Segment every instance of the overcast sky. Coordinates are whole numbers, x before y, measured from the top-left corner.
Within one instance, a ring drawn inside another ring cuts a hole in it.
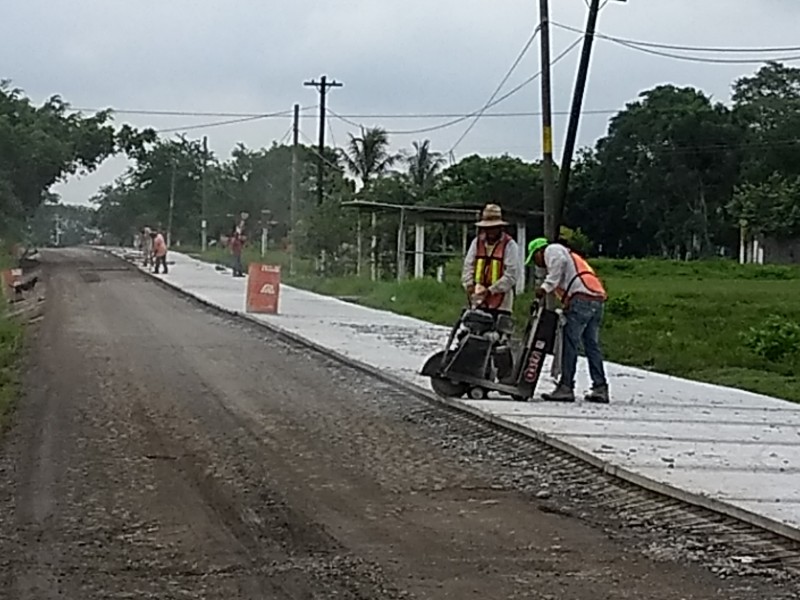
[[[6,1],[3,6],[3,35],[0,39],[0,78],[9,78],[37,102],[58,93],[75,107],[157,110],[264,113],[290,110],[295,102],[311,108],[319,101],[314,89],[303,87],[303,81],[325,74],[345,84],[329,93],[329,108],[341,115],[366,115],[352,120],[397,131],[436,125],[449,119],[370,118],[378,114],[467,113],[483,106],[539,22],[537,0],[231,0],[223,3],[198,0],[76,0],[61,3],[50,0]],[[632,39],[701,46],[800,46],[800,0],[629,0],[626,4],[611,0],[600,16],[599,32]],[[698,64],[649,55],[598,39],[584,109],[616,111],[643,90],[662,83],[697,86],[719,100],[728,102],[732,80],[756,70],[759,66]],[[455,150],[456,158],[470,153],[517,155],[529,160],[540,156],[540,117],[483,118]],[[289,116],[189,131],[190,136],[208,135],[210,148],[225,158],[238,141],[255,148],[283,138],[291,124]],[[56,187],[66,203],[84,203],[101,186],[125,171],[125,159],[109,159],[96,173]],[[568,110],[580,46],[554,67],[554,112]],[[225,120],[217,117],[184,117],[117,114],[116,120],[140,127],[175,128]],[[408,147],[414,139],[430,138],[435,149],[447,152],[470,123],[466,122],[430,133],[392,136],[394,147]],[[586,15],[585,0],[551,0],[551,19],[582,29]],[[492,110],[503,112],[536,111],[540,109],[538,80]],[[604,134],[610,114],[586,114],[580,128],[580,145],[588,145]],[[506,91],[538,71],[538,40],[506,86]],[[341,146],[354,127],[332,118],[328,138]],[[304,141],[317,140],[317,118],[310,108],[300,123]],[[553,29],[553,57],[575,40],[576,34]],[[555,115],[555,151],[560,154],[567,116]]]

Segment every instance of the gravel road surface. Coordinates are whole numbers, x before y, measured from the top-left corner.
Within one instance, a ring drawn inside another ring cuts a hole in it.
[[[438,410],[336,362],[284,342],[256,328],[207,311],[165,289],[115,259],[84,249],[45,253],[46,316],[29,339],[24,395],[0,448],[0,598],[20,600],[127,598],[300,599],[610,599],[789,598],[793,592],[781,584],[762,579],[720,578],[704,568],[671,559],[657,560],[577,517],[544,510],[535,495],[503,482],[508,457],[501,454],[478,461],[464,460],[469,441],[437,436],[436,429],[421,425],[419,415]]]

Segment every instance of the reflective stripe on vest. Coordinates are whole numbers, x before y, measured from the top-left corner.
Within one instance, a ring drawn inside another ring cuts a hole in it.
[[[476,257],[474,275],[474,282],[488,288],[495,283],[503,276],[505,269],[504,261],[507,243],[512,239],[508,234],[504,234],[494,245],[487,245],[483,236],[479,236],[477,242]],[[499,308],[505,297],[504,293],[488,294],[484,304],[489,308]]]
[[[556,294],[562,301],[568,300],[574,284],[579,280],[592,296],[596,296],[601,300],[605,301],[607,298],[607,294],[601,281],[587,261],[577,254],[570,251],[570,257],[572,258],[576,273],[565,289],[557,287]]]

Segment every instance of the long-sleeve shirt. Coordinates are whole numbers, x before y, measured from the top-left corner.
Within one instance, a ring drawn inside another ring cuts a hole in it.
[[[154,240],[154,252],[157,257],[161,257],[166,256],[167,252],[167,246],[164,239],[163,235],[159,233],[156,236]]]
[[[552,293],[557,289],[563,289],[569,298],[579,293],[591,296],[596,296],[594,292],[588,289],[578,275],[575,263],[568,248],[560,244],[553,243],[547,246],[544,252],[544,257],[547,273],[541,287],[548,293]]]
[[[504,270],[502,276],[489,289],[489,293],[502,293],[506,295],[498,309],[510,312],[513,308],[514,292],[522,268],[519,247],[513,239],[506,244],[504,258]],[[474,238],[469,248],[464,263],[462,273],[462,285],[466,289],[475,282],[475,266],[477,255],[477,238]]]

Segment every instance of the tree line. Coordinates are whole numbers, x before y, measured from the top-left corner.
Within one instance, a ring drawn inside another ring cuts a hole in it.
[[[281,144],[255,150],[239,144],[226,160],[206,151],[202,141],[181,136],[165,140],[149,130],[113,127],[111,110],[87,117],[74,114],[58,96],[37,108],[6,83],[0,89],[0,211],[17,219],[31,218],[38,208],[55,200],[48,191],[53,183],[76,172],[93,170],[108,155],[122,151],[131,158],[132,167],[93,197],[94,225],[116,242],[127,241],[144,225],[165,227],[170,223],[174,243],[198,245],[201,219],[206,219],[211,239],[225,235],[241,212],[248,212],[253,229],[269,221],[271,239],[286,245],[290,229],[297,250],[312,257],[324,253],[344,263],[352,256],[357,221],[354,211],[341,205],[355,199],[395,204],[476,207],[493,200],[507,209],[526,211],[542,210],[541,164],[509,156],[468,156],[450,166],[427,140],[415,141],[405,151],[393,152],[385,129],[366,126],[350,137],[345,147],[324,149],[324,199],[317,202],[317,149],[300,145],[296,210],[290,215],[292,147]],[[719,102],[697,88],[662,85],[643,92],[611,118],[606,135],[577,156],[565,210],[565,225],[577,233],[585,249],[609,256],[705,257],[735,252],[740,226],[775,238],[800,235],[800,69],[769,62],[756,72],[733,82],[730,102]],[[390,270],[395,246],[396,217],[382,216],[377,223],[379,252]],[[458,247],[458,233],[440,226],[430,238]],[[541,221],[532,218],[531,231],[541,230]]]

